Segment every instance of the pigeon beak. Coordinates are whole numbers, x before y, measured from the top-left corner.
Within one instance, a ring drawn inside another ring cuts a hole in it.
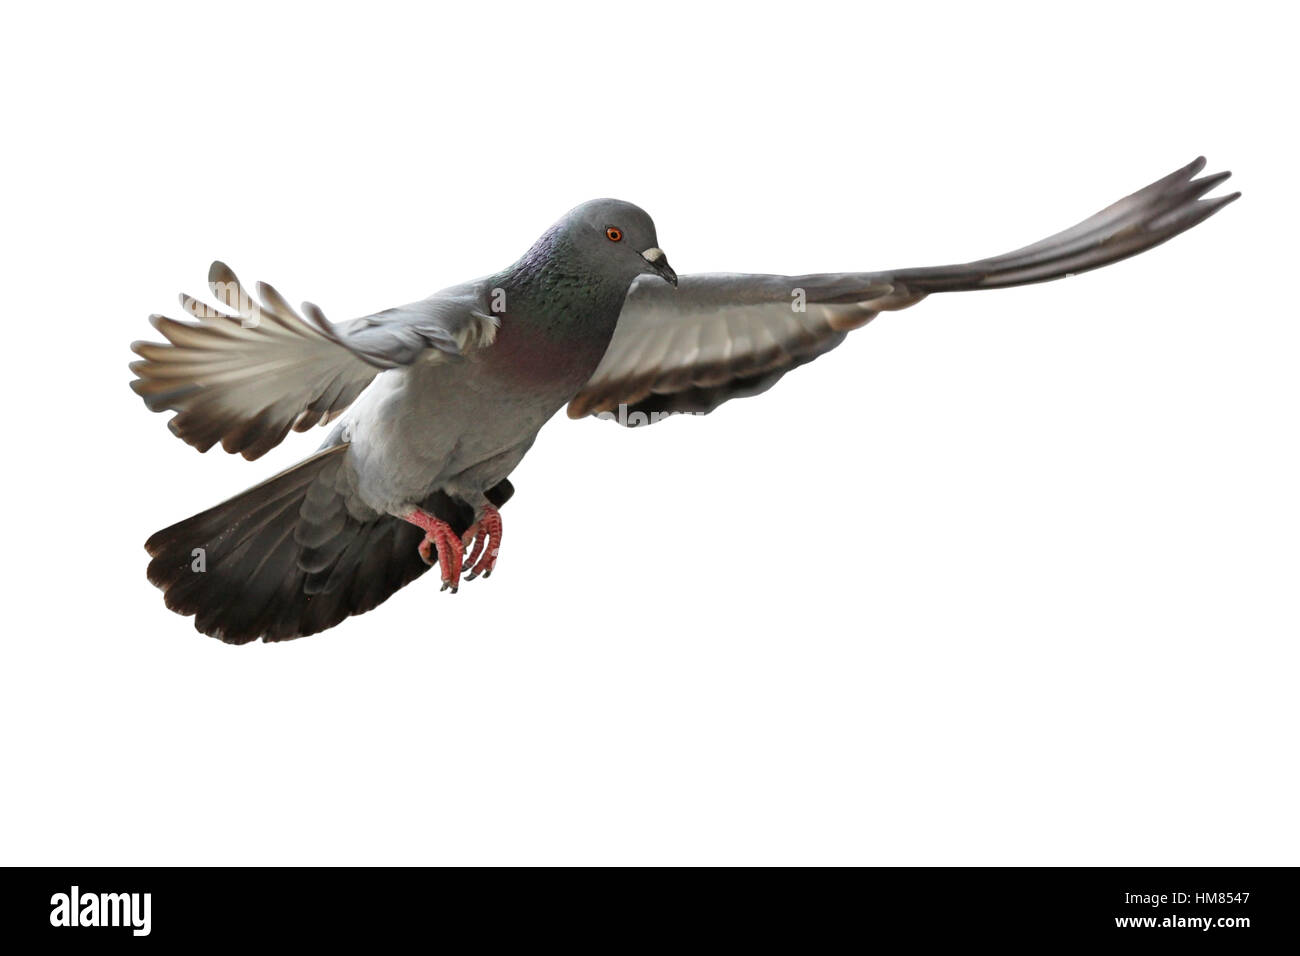
[[[640,254],[649,263],[656,273],[675,288],[678,286],[678,276],[668,263],[665,253],[659,247],[651,247]]]

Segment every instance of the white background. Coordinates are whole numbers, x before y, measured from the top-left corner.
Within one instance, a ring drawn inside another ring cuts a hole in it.
[[[5,507],[0,846],[5,864],[451,863],[1296,864],[1297,826],[1297,349],[1293,25],[1280,5],[942,6],[789,3],[732,10],[663,1],[577,8],[464,5],[77,5],[4,14]],[[558,418],[516,473],[499,572],[449,597],[427,576],[373,612],[298,643],[229,647],[196,634],[144,579],[146,535],[263,479],[313,450],[323,432],[296,437],[258,463],[187,448],[128,390],[128,346],[182,289],[200,293],[212,257],[341,319],[405,301],[507,264],[570,205],[604,195],[646,207],[677,270],[800,272],[930,265],[1000,253],[1065,227],[1204,152],[1246,197],[1188,235],[1104,271],[1035,287],[932,299],[875,323],[763,396],[637,431]]]

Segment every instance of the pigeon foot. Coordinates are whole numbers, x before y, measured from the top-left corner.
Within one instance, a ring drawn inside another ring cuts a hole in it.
[[[460,576],[463,564],[464,549],[461,539],[447,523],[418,508],[401,517],[425,531],[425,536],[418,548],[421,558],[429,565],[436,563],[440,566],[442,575],[442,590],[458,591]]]
[[[465,580],[473,580],[481,575],[484,579],[489,577],[494,569],[499,554],[502,532],[502,519],[497,508],[489,504],[484,506],[483,515],[467,533],[467,537],[474,542],[469,556],[465,561],[465,566],[472,569]]]

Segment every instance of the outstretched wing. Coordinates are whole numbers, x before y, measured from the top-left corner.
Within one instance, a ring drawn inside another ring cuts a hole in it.
[[[707,274],[681,276],[678,289],[643,277],[630,290],[609,348],[589,382],[567,407],[572,419],[595,413],[631,425],[655,421],[655,413],[680,412],[706,413],[730,398],[752,395],[766,390],[790,370],[836,347],[850,330],[860,327],[880,312],[908,307],[932,293],[1006,287],[1049,280],[1097,268],[1142,252],[1194,226],[1240,195],[1199,199],[1230,176],[1227,172],[1195,179],[1206,163],[1202,157],[1065,231],[1011,253],[966,264],[886,272],[795,276]]]
[[[271,285],[257,283],[258,299],[252,298],[226,264],[214,261],[209,272],[209,286],[223,309],[182,294],[181,305],[197,322],[184,322],[154,314],[150,320],[169,343],[135,342],[131,348],[142,358],[129,366],[137,377],[130,385],[152,411],[176,411],[168,425],[175,434],[203,452],[219,442],[225,450],[254,460],[279,443],[290,430],[302,431],[338,416],[381,370],[409,364],[421,358],[438,362],[492,342],[497,319],[477,310],[460,298],[438,297],[334,326],[315,306],[305,302],[300,316]]]

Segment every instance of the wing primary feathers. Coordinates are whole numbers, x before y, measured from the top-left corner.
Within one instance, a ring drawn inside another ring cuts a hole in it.
[[[179,303],[193,322],[156,315],[149,319],[167,343],[135,342],[131,348],[141,359],[130,364],[133,389],[152,411],[175,411],[169,430],[202,452],[217,445],[252,460],[266,453],[292,430],[304,430],[339,416],[381,370],[407,365],[426,353],[443,361],[492,343],[499,320],[458,300],[437,297],[360,319],[341,327],[333,326],[315,304],[304,303],[300,315],[270,283],[258,282],[253,297],[228,265],[218,260],[211,264],[207,280],[218,307],[182,293]]]
[[[1122,199],[1075,226],[1012,253],[964,264],[898,271],[891,274],[898,282],[918,292],[964,291],[1007,287],[1046,281],[1098,268],[1150,249],[1194,226],[1240,196],[1239,192],[1208,200],[1200,197],[1229,179],[1228,171],[1195,179],[1206,163],[1203,156],[1183,168]]]

